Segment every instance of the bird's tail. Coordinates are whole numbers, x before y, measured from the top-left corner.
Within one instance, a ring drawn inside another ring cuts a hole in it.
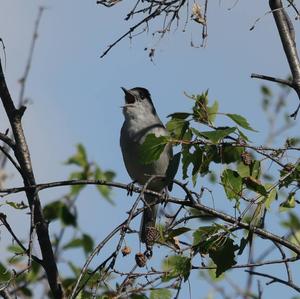
[[[146,243],[147,246],[151,246],[151,242],[153,246],[154,239],[153,241],[153,232],[155,232],[155,225],[157,213],[157,205],[153,205],[157,200],[157,198],[151,195],[147,194],[145,194],[145,201],[144,205],[145,209],[143,212],[141,223],[140,232],[140,240],[142,243]]]

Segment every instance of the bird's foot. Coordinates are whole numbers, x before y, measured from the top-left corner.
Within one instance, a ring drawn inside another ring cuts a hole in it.
[[[127,185],[127,196],[132,196],[133,194],[134,188],[135,186],[133,185],[137,182],[135,181],[132,182]]]

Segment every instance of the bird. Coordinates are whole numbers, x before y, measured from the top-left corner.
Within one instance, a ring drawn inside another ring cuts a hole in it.
[[[139,158],[141,146],[149,134],[155,134],[156,137],[163,136],[168,136],[168,132],[159,117],[153,104],[150,93],[146,88],[138,87],[128,89],[121,87],[125,95],[125,103],[123,107],[124,122],[121,129],[120,136],[120,145],[125,166],[129,175],[133,181],[142,186],[148,182],[147,189],[157,192],[163,192],[168,184],[167,180],[161,177],[166,177],[168,168],[172,157],[172,147],[169,142],[166,146],[158,159],[149,164],[143,164]],[[142,217],[139,235],[140,241],[146,244],[146,248],[151,248],[153,244],[153,240],[151,240],[155,227],[157,212],[157,197],[150,194],[144,194],[144,209]],[[151,176],[160,176],[160,179],[154,179],[149,182]]]

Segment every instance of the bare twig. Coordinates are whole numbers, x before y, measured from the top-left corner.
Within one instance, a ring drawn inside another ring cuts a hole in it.
[[[16,144],[14,150],[15,155],[22,171],[22,175],[25,186],[37,185],[36,184],[29,151],[23,129],[21,119],[26,108],[22,105],[18,110],[15,106],[8,90],[2,67],[1,60],[0,62],[0,96],[6,113],[8,117]],[[39,198],[34,189],[26,191],[28,201],[30,208],[34,213],[34,227],[36,230],[41,251],[43,258],[43,266],[46,273],[50,288],[54,297],[55,298],[59,299],[64,297],[62,287],[58,277],[58,272],[56,263],[53,252],[48,229],[48,225],[44,218],[41,204]]]
[[[266,80],[279,83],[284,84],[293,88],[297,94],[300,101],[300,63],[297,51],[295,39],[295,34],[293,25],[282,4],[282,0],[269,0],[269,4],[281,39],[281,42],[285,52],[286,58],[287,58],[292,75],[292,81],[285,80],[263,75],[252,74],[251,77]],[[291,114],[291,117],[296,117],[300,107],[300,103],[295,111],[295,112]]]
[[[276,277],[269,274],[262,273],[254,271],[250,271],[246,270],[244,271],[247,272],[251,274],[251,275],[255,275],[263,277],[269,278],[272,280],[266,284],[268,285],[276,282],[279,283],[286,285],[292,288],[298,292],[300,292],[300,287],[299,287],[293,283],[288,281],[286,281]]]

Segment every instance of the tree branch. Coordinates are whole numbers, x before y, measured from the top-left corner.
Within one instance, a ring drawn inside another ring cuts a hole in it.
[[[294,289],[298,292],[300,293],[300,287],[299,287],[293,283],[288,281],[283,280],[274,276],[267,274],[254,271],[245,270],[245,272],[247,272],[252,275],[262,276],[263,277],[269,278],[272,280],[266,284],[268,284],[268,285],[272,283],[276,282],[287,285],[288,286]]]
[[[36,184],[29,151],[23,129],[21,121],[22,116],[25,110],[23,106],[19,109],[16,109],[7,87],[1,61],[0,62],[0,95],[4,108],[9,120],[15,141],[14,153],[22,171],[24,186],[31,186]],[[37,193],[33,187],[32,189],[26,191],[26,194],[30,208],[33,213],[34,228],[36,229],[39,244],[43,259],[43,266],[47,276],[50,288],[54,297],[58,299],[63,298],[63,292],[61,284],[59,281],[58,272],[49,235],[48,226],[44,218],[40,201]]]
[[[252,231],[261,237],[275,242],[285,247],[290,249],[298,255],[300,255],[300,247],[296,245],[282,237],[276,235],[268,231],[255,227],[250,226],[248,223],[243,222],[236,218],[225,213],[221,212],[209,207],[191,200],[183,200],[179,198],[171,197],[167,197],[157,192],[150,190],[142,190],[146,194],[150,194],[158,197],[166,202],[182,205],[194,208],[201,211],[244,229]],[[128,185],[120,183],[112,182],[108,182],[101,180],[71,180],[69,181],[61,181],[49,183],[28,186],[16,188],[4,189],[0,189],[0,193],[4,193],[9,194],[34,189],[38,191],[49,188],[71,185],[103,185],[107,186],[120,188],[128,191]],[[136,193],[141,193],[142,189],[139,187],[135,187],[130,190]]]
[[[253,74],[250,76],[253,78],[257,78],[270,81],[275,82],[289,86],[293,88],[297,94],[300,101],[300,63],[298,55],[297,50],[295,39],[295,33],[293,25],[288,15],[283,7],[281,0],[269,0],[269,4],[280,36],[282,45],[292,74],[292,80],[286,80],[263,75]],[[290,116],[295,118],[297,115],[300,108],[300,103],[297,108]]]

